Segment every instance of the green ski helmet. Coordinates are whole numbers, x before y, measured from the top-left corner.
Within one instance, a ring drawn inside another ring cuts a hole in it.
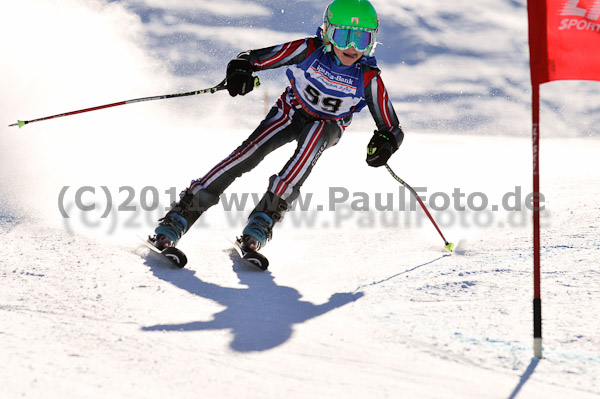
[[[375,48],[379,24],[376,10],[368,0],[334,0],[326,9],[323,17],[325,34],[330,43],[339,49],[344,50],[353,47],[358,51],[372,54]]]

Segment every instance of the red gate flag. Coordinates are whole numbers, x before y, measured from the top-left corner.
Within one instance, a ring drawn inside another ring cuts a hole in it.
[[[533,189],[534,192],[533,205],[534,298],[533,302],[534,330],[534,354],[537,359],[542,358],[542,336],[540,260],[541,247],[540,236],[540,197],[539,158],[540,142],[539,119],[539,100],[540,84],[557,80],[600,80],[600,0],[528,0],[530,62],[532,89]]]
[[[529,32],[531,78],[534,85],[556,80],[600,80],[600,0],[528,0]]]

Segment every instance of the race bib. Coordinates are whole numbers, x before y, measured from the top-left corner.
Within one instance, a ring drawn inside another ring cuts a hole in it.
[[[361,65],[357,64],[349,66],[337,66],[328,52],[319,49],[311,54],[306,60],[299,64],[288,67],[287,74],[298,104],[308,113],[313,116],[324,119],[341,119],[351,113],[360,111],[366,104],[364,97],[364,80]]]

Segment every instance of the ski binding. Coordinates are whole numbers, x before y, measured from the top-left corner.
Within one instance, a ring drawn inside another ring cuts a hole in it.
[[[179,249],[175,247],[167,247],[161,251],[154,245],[155,241],[151,235],[146,239],[139,236],[138,237],[150,250],[166,259],[174,266],[178,268],[183,268],[187,263],[187,258],[185,254]]]
[[[242,243],[242,237],[237,237],[235,242],[233,242],[235,248],[241,258],[249,263],[256,268],[262,271],[266,271],[269,265],[268,259],[263,255],[258,252],[249,250],[243,248]]]

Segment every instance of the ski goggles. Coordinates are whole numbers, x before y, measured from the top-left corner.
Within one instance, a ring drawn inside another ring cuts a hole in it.
[[[346,50],[351,47],[353,47],[360,52],[364,52],[372,48],[375,41],[375,31],[371,30],[361,30],[354,28],[338,27],[334,25],[330,25],[327,30],[327,34],[330,41],[334,46],[341,50]]]

